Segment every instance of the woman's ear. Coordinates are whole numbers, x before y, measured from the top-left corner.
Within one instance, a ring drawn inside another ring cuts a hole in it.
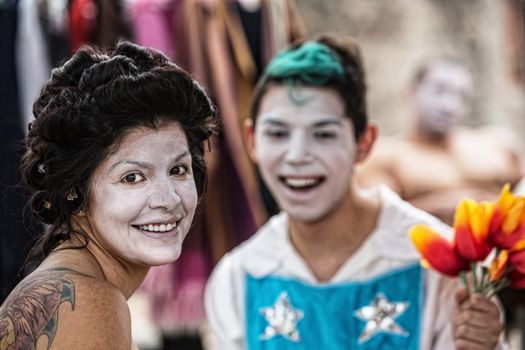
[[[356,159],[355,162],[361,162],[366,159],[372,148],[377,138],[378,129],[376,125],[372,124],[368,124],[367,127],[360,137],[357,143]]]
[[[254,126],[253,122],[251,118],[247,118],[244,122],[244,135],[246,143],[248,153],[250,157],[254,163],[256,161],[255,152],[255,135]]]

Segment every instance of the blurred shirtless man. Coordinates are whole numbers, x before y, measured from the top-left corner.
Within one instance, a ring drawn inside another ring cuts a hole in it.
[[[461,198],[468,197],[477,200],[491,200],[497,197],[503,184],[507,183],[516,184],[523,175],[523,167],[508,138],[488,128],[470,129],[459,127],[458,123],[468,111],[473,84],[471,74],[461,63],[450,59],[440,58],[432,61],[418,71],[414,79],[410,93],[414,117],[413,127],[405,138],[395,140],[386,138],[380,141],[370,157],[357,172],[358,180],[364,187],[383,182],[400,194],[402,198],[440,218],[448,224],[452,224],[455,207]]]

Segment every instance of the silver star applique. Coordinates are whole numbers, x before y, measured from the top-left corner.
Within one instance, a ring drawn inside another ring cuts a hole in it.
[[[265,329],[264,333],[260,336],[260,340],[268,340],[277,335],[281,335],[291,341],[296,343],[300,343],[300,335],[297,329],[297,323],[303,318],[304,314],[301,310],[293,308],[286,291],[282,291],[274,305],[270,307],[265,307],[260,309],[260,313],[264,316],[268,323],[268,325]]]
[[[390,302],[382,293],[378,293],[371,305],[365,306],[355,311],[354,315],[358,318],[366,323],[366,324],[358,340],[359,344],[364,343],[377,334],[383,332],[407,337],[409,333],[396,323],[395,319],[404,313],[409,307],[409,302]]]

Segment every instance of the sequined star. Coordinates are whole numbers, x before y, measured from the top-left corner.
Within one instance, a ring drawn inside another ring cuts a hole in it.
[[[400,326],[395,321],[395,319],[404,313],[409,308],[409,302],[390,302],[382,293],[378,293],[377,295],[370,305],[361,308],[355,311],[354,315],[361,320],[367,322],[358,340],[360,344],[364,343],[377,334],[382,332],[385,333],[396,334],[402,336],[408,336],[408,333]]]
[[[268,340],[278,335],[281,335],[291,341],[296,343],[300,343],[300,335],[296,324],[303,318],[304,314],[301,310],[293,308],[286,291],[284,291],[279,296],[273,306],[261,308],[260,313],[264,316],[268,323],[264,333],[260,336],[261,340]]]

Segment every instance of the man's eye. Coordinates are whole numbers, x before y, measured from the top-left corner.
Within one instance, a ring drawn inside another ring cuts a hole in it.
[[[268,130],[264,133],[268,136],[274,138],[283,138],[287,136],[288,136],[288,132],[285,130]]]
[[[172,168],[171,173],[174,175],[181,176],[179,175],[184,175],[188,172],[188,168],[184,165],[176,165],[176,166]]]
[[[133,183],[137,183],[145,180],[145,179],[140,173],[132,172],[134,173],[129,173],[125,175],[124,176],[121,180],[122,183],[129,183],[129,184]]]
[[[315,132],[314,136],[319,139],[332,139],[336,137],[336,133],[335,132],[325,131],[317,131],[319,132]]]

